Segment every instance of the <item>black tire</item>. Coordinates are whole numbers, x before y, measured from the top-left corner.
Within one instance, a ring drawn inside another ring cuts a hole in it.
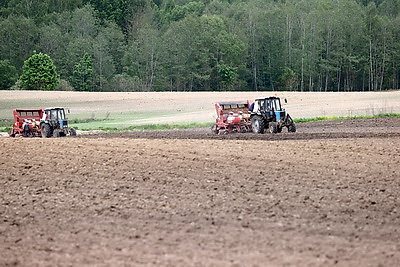
[[[284,127],[278,125],[277,128],[277,133],[281,133],[282,132],[282,128]]]
[[[53,137],[57,138],[61,136],[61,134],[60,130],[56,129],[53,131]]]
[[[217,124],[216,124],[212,126],[211,129],[212,133],[215,134],[219,134],[219,130],[218,129]]]
[[[47,138],[51,137],[52,133],[50,125],[45,123],[46,124],[42,124],[41,127],[41,132],[42,138]]]
[[[264,133],[265,127],[264,119],[260,116],[254,116],[253,118],[252,116],[251,123],[252,131],[255,133],[260,133],[260,134]]]
[[[11,129],[8,134],[9,134],[9,136],[14,138],[15,136],[13,129]]]
[[[277,127],[277,126],[276,122],[270,122],[269,125],[269,132],[273,134],[277,133],[278,132]]]
[[[74,128],[70,128],[69,131],[70,131],[70,135],[72,136],[76,136],[77,134],[76,130]]]
[[[292,122],[288,127],[288,131],[291,132],[296,132],[296,126],[294,122]]]

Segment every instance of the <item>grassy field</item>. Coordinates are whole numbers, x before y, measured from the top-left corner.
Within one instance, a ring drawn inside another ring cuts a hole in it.
[[[215,112],[214,103],[218,101],[253,99],[260,97],[277,96],[288,100],[284,107],[296,121],[363,116],[373,116],[379,114],[400,113],[400,91],[372,92],[354,92],[350,93],[344,92],[337,93],[333,92],[141,92],[137,93],[117,92],[80,92],[16,91],[0,91],[0,131],[3,131],[13,123],[12,110],[16,108],[39,108],[60,106],[67,108],[71,111],[68,115],[71,125],[81,130],[98,129],[118,131],[123,130],[161,129],[189,127],[202,127],[210,125],[215,121]]]

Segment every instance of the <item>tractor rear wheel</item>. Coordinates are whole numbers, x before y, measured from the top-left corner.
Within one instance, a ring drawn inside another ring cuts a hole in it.
[[[255,133],[264,133],[265,126],[264,119],[260,116],[256,115],[258,116],[254,116],[251,120],[252,131]]]
[[[212,133],[215,134],[219,134],[219,130],[217,124],[214,124],[211,128]]]
[[[70,136],[76,136],[77,134],[76,130],[74,128],[70,128],[69,130],[70,132]]]
[[[294,122],[292,122],[288,127],[288,131],[291,132],[296,132],[296,126]]]
[[[274,134],[278,132],[277,128],[277,124],[274,122],[270,122],[269,125],[269,129],[270,133]]]
[[[42,124],[41,127],[41,132],[42,138],[49,138],[52,134],[51,128],[50,125],[45,123],[46,124]]]
[[[15,137],[15,133],[14,133],[13,129],[11,129],[8,134],[9,134],[10,137]]]

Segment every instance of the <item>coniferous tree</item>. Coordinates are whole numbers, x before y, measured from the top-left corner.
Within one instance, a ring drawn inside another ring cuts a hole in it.
[[[92,91],[93,87],[93,66],[92,57],[87,53],[85,53],[81,60],[76,64],[74,68],[72,80],[72,84],[75,89],[79,91]]]

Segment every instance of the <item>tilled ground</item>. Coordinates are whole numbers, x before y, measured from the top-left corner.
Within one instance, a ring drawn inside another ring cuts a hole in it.
[[[244,134],[238,133],[234,133],[226,135],[217,135],[212,133],[210,128],[180,130],[148,131],[140,131],[125,133],[113,133],[84,135],[80,137],[99,138],[134,138],[157,139],[201,139],[224,140],[266,140],[270,141],[289,140],[335,139],[340,138],[349,138],[396,137],[400,136],[400,119],[396,118],[379,118],[375,119],[363,119],[341,120],[299,123],[297,133],[289,133],[285,127],[280,134],[260,134],[248,133]]]
[[[298,124],[298,133],[290,133],[257,135],[253,134],[211,135],[208,129],[136,133],[90,135],[74,138],[45,139],[37,138],[0,138],[0,266],[79,266],[83,265],[108,266],[352,266],[397,266],[400,261],[400,167],[400,119],[372,119]]]

